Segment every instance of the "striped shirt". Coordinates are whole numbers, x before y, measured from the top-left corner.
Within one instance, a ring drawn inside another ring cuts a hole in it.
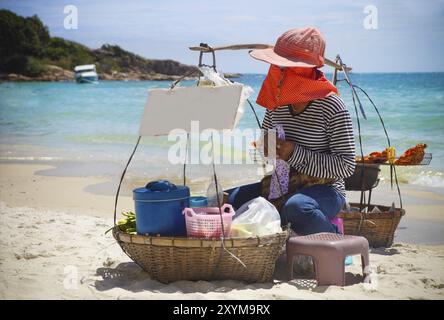
[[[301,114],[293,114],[287,106],[282,106],[272,111],[267,110],[262,124],[263,129],[273,129],[278,123],[284,127],[286,140],[292,141],[296,143],[293,153],[287,161],[291,166],[301,173],[315,177],[324,178],[333,178],[332,187],[345,197],[344,179],[352,175],[355,167],[355,148],[352,123],[349,112],[341,98],[335,94],[325,98],[312,101]]]

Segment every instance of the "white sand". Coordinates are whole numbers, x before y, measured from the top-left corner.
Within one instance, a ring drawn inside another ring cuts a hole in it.
[[[104,231],[112,225],[113,196],[87,193],[85,187],[107,181],[100,177],[58,177],[35,175],[40,170],[51,168],[44,165],[0,163],[0,298],[7,299],[49,298],[62,299],[283,299],[444,299],[444,246],[427,246],[396,244],[391,248],[374,250],[371,255],[371,264],[374,271],[371,285],[361,283],[359,257],[355,257],[355,264],[347,269],[348,287],[316,287],[315,281],[299,279],[287,282],[285,274],[285,257],[281,257],[277,264],[274,283],[262,284],[248,284],[236,281],[199,282],[181,281],[167,285],[154,281],[124,254],[111,235],[104,235]],[[443,223],[444,196],[428,192],[410,191],[405,201],[408,216],[435,224]],[[132,210],[133,204],[131,197],[122,197],[119,202],[120,210]],[[387,204],[392,197],[385,199],[382,193],[373,195]]]
[[[0,205],[0,298],[5,299],[158,299],[335,299],[444,299],[444,246],[424,246],[397,244],[388,249],[373,250],[370,258],[373,271],[371,284],[359,283],[360,268],[358,264],[359,257],[355,257],[353,266],[347,268],[348,282],[354,284],[344,287],[316,287],[314,280],[301,280],[285,281],[285,261],[283,256],[277,264],[276,278],[281,279],[268,284],[248,284],[236,281],[199,282],[181,281],[166,285],[153,280],[127,257],[116,243],[111,234],[104,235],[104,231],[111,225],[111,219],[107,219],[77,214],[21,207],[8,207],[3,201]]]

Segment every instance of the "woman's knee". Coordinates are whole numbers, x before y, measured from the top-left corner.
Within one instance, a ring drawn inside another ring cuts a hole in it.
[[[232,204],[237,210],[242,204],[243,204],[259,196],[260,196],[261,192],[262,186],[260,182],[257,183],[249,184],[226,190],[229,194],[228,199],[228,203]]]
[[[294,195],[289,199],[287,201],[284,206],[283,211],[284,216],[288,219],[295,218],[300,216],[309,215],[313,213],[318,207],[317,203],[311,198],[305,195],[299,193]]]

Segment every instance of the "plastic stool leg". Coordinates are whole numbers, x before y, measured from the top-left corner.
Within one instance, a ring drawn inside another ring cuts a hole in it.
[[[369,265],[369,253],[367,250],[365,253],[364,251],[361,255],[362,268],[364,277],[370,274]]]
[[[345,268],[344,263],[345,257],[337,255],[333,255],[319,255],[314,258],[315,262],[316,278],[319,286],[332,285],[345,286]]]
[[[370,265],[369,260],[369,245],[367,241],[366,240],[362,247],[361,255],[361,259],[363,274],[364,276],[370,274],[369,265]]]
[[[294,258],[294,254],[292,253],[288,253],[288,249],[287,251],[287,272],[289,281],[293,279],[293,270]]]

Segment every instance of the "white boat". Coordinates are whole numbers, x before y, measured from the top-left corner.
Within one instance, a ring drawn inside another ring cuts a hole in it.
[[[89,64],[91,65],[83,65],[77,66],[74,68],[75,76],[75,80],[79,83],[94,83],[98,82],[98,75],[96,71],[96,68],[94,64]]]

